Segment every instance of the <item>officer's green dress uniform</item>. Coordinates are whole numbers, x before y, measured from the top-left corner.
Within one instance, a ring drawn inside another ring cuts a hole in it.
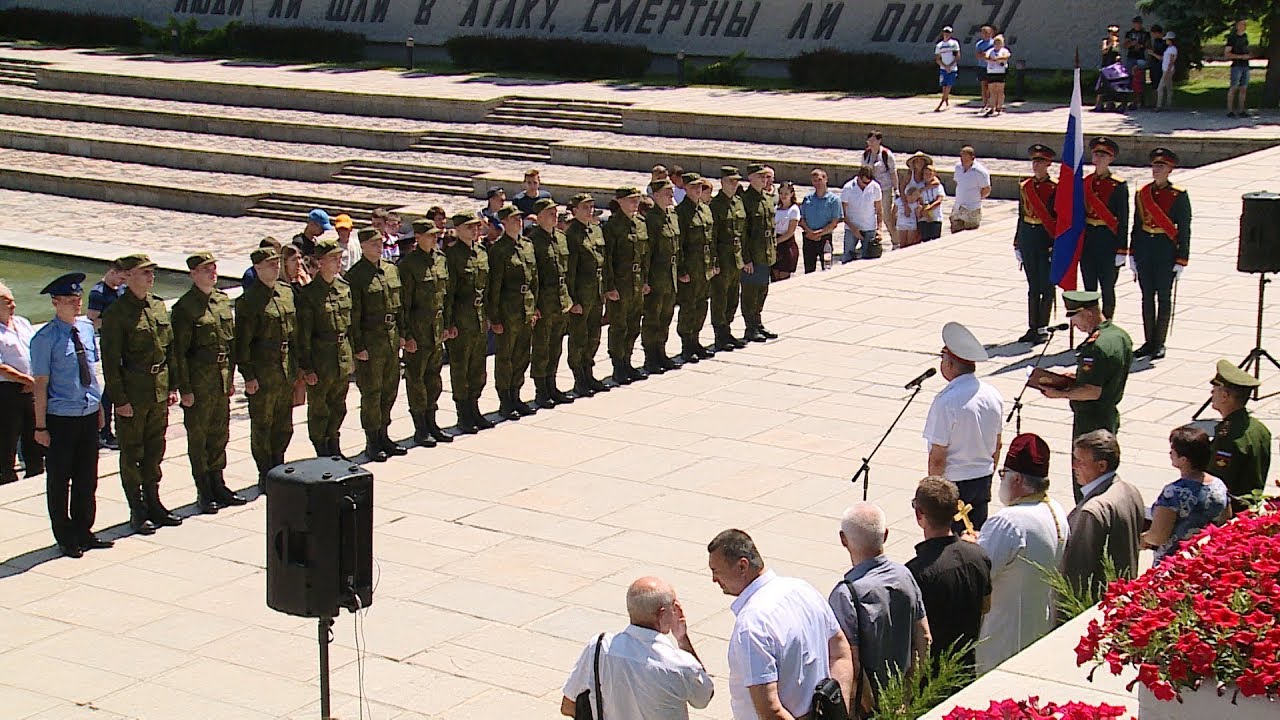
[[[1104,317],[1113,318],[1116,304],[1115,289],[1119,269],[1115,264],[1116,257],[1129,255],[1129,196],[1127,183],[1113,173],[1103,178],[1095,172],[1084,178],[1086,221],[1084,244],[1079,264],[1085,290],[1100,290]],[[1091,151],[1107,153],[1114,157],[1118,151],[1118,144],[1106,137],[1096,137],[1090,143]]]
[[[633,218],[618,210],[603,225],[605,263],[603,281],[606,292],[616,291],[620,298],[616,301],[610,301],[607,311],[609,321],[608,350],[613,366],[613,380],[620,385],[647,378],[648,374],[631,366],[631,357],[636,339],[639,335],[644,299],[643,289],[648,280],[650,253],[646,222],[638,214]],[[628,187],[615,190],[615,198],[639,197],[641,193],[638,188]]]
[[[1138,351],[1138,357],[1163,358],[1173,310],[1172,299],[1175,265],[1184,266],[1188,264],[1191,233],[1191,206],[1187,191],[1171,184],[1159,187],[1153,182],[1137,191],[1131,238],[1131,251],[1137,268],[1138,280],[1142,295],[1142,311],[1145,341]],[[1177,158],[1173,152],[1164,148],[1156,148],[1150,154],[1151,162],[1176,166]]]
[[[575,398],[557,388],[556,379],[568,326],[569,312],[572,302],[568,289],[569,248],[565,234],[554,228],[548,232],[535,223],[527,233],[534,249],[538,273],[537,307],[541,316],[533,330],[531,372],[537,391],[536,402],[543,407],[572,403]],[[536,214],[556,206],[555,200],[543,198],[536,201],[533,206]]]
[[[709,204],[714,220],[714,236],[720,273],[712,278],[710,298],[711,320],[715,334],[714,350],[719,351],[728,351],[745,346],[745,342],[733,337],[730,329],[739,301],[742,269],[744,265],[742,242],[746,231],[746,213],[740,193],[736,192],[731,196],[723,191],[727,183],[736,187],[741,178],[735,167],[726,166],[721,169],[721,191],[712,198]]]
[[[170,366],[173,332],[169,313],[161,299],[150,292],[143,299],[131,291],[125,293],[102,314],[101,345],[106,391],[116,400],[117,432],[120,445],[121,482],[131,510],[131,526],[137,531],[146,533],[157,525],[179,526],[181,520],[166,509],[160,501],[158,487],[162,476],[161,465],[165,450],[170,391],[175,389]],[[156,266],[146,255],[136,254],[117,259],[118,266],[127,271]],[[130,417],[120,416],[119,409],[121,404],[129,404],[133,411]]]
[[[1070,404],[1073,414],[1072,439],[1097,429],[1105,429],[1115,434],[1121,426],[1118,405],[1122,399],[1133,356],[1132,340],[1123,329],[1106,318],[1077,348],[1076,385],[1098,385],[1101,389],[1100,398],[1090,401],[1071,400]],[[1082,307],[1097,306],[1100,300],[1099,292],[1073,291],[1064,293],[1064,304],[1069,315]]]
[[[677,299],[680,309],[676,327],[682,347],[681,356],[686,363],[712,357],[713,352],[701,344],[699,336],[706,322],[711,283],[719,266],[714,236],[714,218],[708,204],[694,201],[688,195],[676,206],[681,232],[679,260],[677,271],[678,278],[687,276],[690,281],[678,283]],[[687,173],[683,176],[686,186],[696,183],[710,188],[710,182],[695,173]]]
[[[574,393],[583,397],[610,389],[591,374],[600,342],[603,307],[605,256],[604,251],[605,243],[602,229],[594,222],[583,223],[575,218],[571,220],[565,233],[569,253],[566,274],[567,289],[572,303],[581,307],[581,314],[570,313],[568,324],[568,363],[575,377]],[[570,207],[575,208],[592,198],[589,194],[583,193],[570,198]]]
[[[641,342],[645,356],[644,369],[650,373],[663,373],[684,364],[675,362],[667,355],[666,346],[672,321],[674,316],[678,281],[681,227],[675,207],[664,209],[655,205],[644,215],[650,250],[650,260],[648,280],[651,290],[644,298]],[[664,180],[650,185],[650,191],[655,192],[671,186],[669,181]]]
[[[351,345],[356,357],[356,382],[361,394],[361,424],[366,436],[366,455],[373,461],[383,461],[389,455],[404,455],[407,451],[389,438],[388,430],[391,420],[391,412],[398,394],[400,375],[401,328],[406,324],[403,313],[401,280],[396,266],[379,257],[374,263],[362,256],[345,275],[350,286],[352,303]],[[363,244],[374,229],[368,228],[360,230],[360,239]],[[358,360],[361,352],[368,352],[368,360]]]
[[[1270,464],[1272,438],[1269,429],[1244,407],[1240,407],[1217,423],[1212,441],[1210,462],[1207,471],[1222,480],[1229,490],[1233,512],[1241,512],[1249,506],[1243,499],[1264,488]],[[1212,383],[1247,393],[1259,385],[1259,381],[1224,358],[1217,363],[1217,373]]]
[[[452,317],[459,333],[455,338],[446,341],[449,356],[451,387],[458,416],[458,429],[469,434],[494,426],[480,412],[478,403],[486,383],[487,316],[485,306],[489,269],[488,253],[480,246],[478,239],[469,244],[460,238],[445,251],[448,274],[446,302],[452,309]],[[464,225],[476,230],[487,222],[476,212],[453,214],[451,221],[460,234]]]
[[[352,308],[351,292],[347,280],[337,275],[331,283],[318,274],[296,293],[298,364],[302,372],[316,374],[316,384],[308,387],[308,406],[307,413],[309,437],[318,456],[341,456],[340,429],[347,413],[346,402],[354,361],[349,338]],[[344,251],[334,240],[322,240],[316,243],[316,258]]]
[[[245,382],[258,381],[260,389],[248,397],[251,431],[250,448],[259,473],[259,487],[264,490],[266,472],[282,463],[293,434],[292,411],[293,384],[297,371],[294,345],[296,340],[297,320],[293,289],[281,280],[268,288],[259,278],[235,302],[236,344],[235,354],[237,366]],[[259,248],[250,255],[254,265],[280,257],[273,248]]]
[[[754,271],[751,281],[741,283],[741,308],[746,328],[745,339],[751,341],[764,341],[767,337],[762,320],[762,311],[769,291],[770,269],[776,261],[776,236],[775,223],[776,197],[750,187],[741,194],[746,220],[745,236],[742,249],[743,262],[752,264]],[[764,166],[754,164],[748,167],[749,174],[763,172]]]
[[[442,367],[445,330],[454,327],[452,303],[447,302],[449,275],[444,252],[437,247],[428,252],[417,246],[400,260],[399,271],[402,286],[406,341],[415,340],[418,351],[405,354],[405,381],[409,410],[415,426],[415,440],[420,446],[433,446],[438,442],[452,442],[452,437],[443,432],[436,421],[439,398],[442,392]],[[439,230],[432,221],[418,220],[412,224],[416,235],[427,233],[438,234]]]
[[[536,292],[538,285],[538,268],[533,246],[526,240],[505,234],[489,247],[490,268],[485,306],[491,324],[503,326],[504,332],[496,335],[495,362],[495,388],[500,400],[500,413],[509,420],[532,414],[537,411],[520,399],[520,394],[531,359],[533,327],[537,313]],[[498,211],[498,217],[503,220],[521,212],[513,205],[509,204]]]
[[[237,500],[225,485],[223,475],[227,463],[226,448],[229,437],[230,394],[234,386],[234,310],[230,298],[216,287],[207,295],[194,285],[172,307],[173,345],[171,372],[180,395],[192,395],[194,399],[191,407],[184,407],[184,425],[187,431],[188,455],[197,492],[197,505],[204,513],[215,513],[221,505],[243,504],[243,498]],[[188,258],[186,262],[190,270],[216,262],[212,253],[202,252]]]

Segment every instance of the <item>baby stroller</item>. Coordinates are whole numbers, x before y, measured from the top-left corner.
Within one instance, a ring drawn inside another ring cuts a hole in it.
[[[1096,85],[1098,100],[1095,110],[1100,111],[1111,111],[1122,112],[1133,107],[1133,77],[1118,59],[1111,64],[1102,67]]]

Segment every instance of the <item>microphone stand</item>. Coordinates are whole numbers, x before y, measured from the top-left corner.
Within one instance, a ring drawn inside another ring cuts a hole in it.
[[[1021,435],[1021,411],[1023,407],[1022,399],[1029,385],[1031,375],[1029,372],[1027,378],[1015,401],[1005,422],[1011,422],[1016,416],[1015,434]],[[1058,330],[1057,326],[1053,326],[1049,328],[1049,336],[1045,344],[1040,353],[1036,358],[1032,369],[1039,369],[1040,363],[1050,346],[1052,342],[1054,335]]]
[[[871,460],[887,439],[893,430],[904,415],[907,409],[922,389],[922,383],[916,385],[897,416],[889,426],[879,441],[868,456],[863,458],[862,464],[851,480],[855,485],[861,477],[862,480],[863,496],[864,501],[868,500],[870,475],[870,464]]]

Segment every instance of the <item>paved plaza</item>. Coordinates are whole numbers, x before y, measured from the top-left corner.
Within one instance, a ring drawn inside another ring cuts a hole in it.
[[[1014,203],[991,202],[982,229],[773,285],[766,309],[768,326],[782,337],[437,447],[369,467],[375,476],[375,592],[367,613],[339,617],[332,646],[334,710],[343,719],[363,716],[383,720],[557,717],[563,680],[589,638],[625,626],[624,589],[636,576],[657,574],[673,582],[689,618],[693,643],[716,680],[716,697],[696,719],[729,719],[726,652],[733,616],[706,568],[706,543],[723,528],[740,527],[754,536],[770,568],[809,580],[825,594],[849,566],[836,534],[841,511],[862,495],[848,480],[907,398],[903,384],[937,362],[942,324],[960,320],[992,349],[993,359],[978,368],[1012,403],[1035,356],[1014,340],[1025,331],[1026,285],[1013,257]],[[220,719],[314,718],[319,715],[315,621],[274,613],[265,605],[265,498],[211,515],[196,515],[179,408],[171,415],[162,497],[189,519],[147,538],[130,536],[114,452],[101,456],[98,526],[117,546],[65,560],[52,545],[40,479],[0,487],[0,715],[15,720]],[[1136,363],[1121,408],[1122,475],[1150,499],[1175,476],[1167,458],[1167,434],[1206,401],[1216,358],[1241,359],[1254,344],[1257,277],[1234,271],[1241,193],[1280,187],[1280,147],[1173,175],[1190,194],[1195,214],[1190,265],[1180,281],[1177,316],[1166,360]],[[293,224],[254,218],[224,218],[5,190],[0,193],[0,230],[30,233],[33,246],[66,238],[184,252],[207,248],[242,254],[258,234],[288,235]],[[1093,685],[1074,666],[1074,625],[1045,639],[962,693],[966,704],[985,707],[987,699],[1033,694],[1047,700],[1104,700],[1136,707],[1132,695],[1100,673]],[[905,562],[921,538],[909,501],[927,463],[921,432],[928,403],[944,382],[932,378],[874,460],[869,497],[884,506],[891,524],[887,554]],[[1023,430],[1043,434],[1052,448],[1053,497],[1070,506],[1068,405],[1031,393],[1022,416]],[[236,488],[254,485],[246,404],[234,398],[227,478]],[[1127,270],[1122,270],[1116,322],[1141,341],[1138,291]],[[703,91],[747,114],[777,106],[775,95]],[[434,92],[512,92],[512,88],[454,78],[420,79]],[[1010,112],[993,124],[1030,122],[1059,137],[1066,116],[1049,109],[1026,118]],[[1062,332],[1047,353],[1046,365],[1072,366],[1074,357]],[[309,456],[303,408],[297,408],[291,459]],[[214,64],[155,64],[157,73],[227,73]],[[394,416],[393,438],[413,434],[402,391]],[[1254,405],[1255,414],[1274,428],[1280,421],[1280,398]],[[361,436],[354,411],[343,430],[346,449],[355,453]],[[873,100],[914,119],[919,100]],[[561,84],[554,92],[605,96],[599,85]],[[326,87],[357,81],[318,72],[305,80]],[[243,68],[246,83],[285,70]],[[440,424],[453,423],[451,398],[443,397]],[[445,199],[450,209],[480,204],[457,196]],[[696,90],[634,90],[636,97]],[[105,73],[127,59],[99,58]],[[1130,188],[1148,181],[1145,171],[1134,170]],[[1264,368],[1264,392],[1280,379]],[[1280,345],[1273,313],[1266,331]],[[490,390],[481,407],[497,404]]]

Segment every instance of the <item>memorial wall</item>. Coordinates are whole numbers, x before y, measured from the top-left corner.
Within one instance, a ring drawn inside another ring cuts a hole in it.
[[[751,58],[784,59],[819,48],[888,53],[905,58],[929,59],[942,26],[953,25],[958,41],[970,48],[983,24],[997,25],[1005,34],[1015,58],[1034,68],[1070,68],[1077,47],[1084,67],[1096,65],[1095,50],[1110,23],[1127,27],[1134,12],[1134,0],[962,0],[955,2],[895,2],[887,0],[0,0],[0,7],[17,6],[140,17],[154,24],[164,24],[170,16],[196,19],[206,28],[235,20],[258,25],[323,27],[360,33],[374,43],[402,43],[411,35],[419,46],[440,45],[453,36],[480,35],[564,38],[645,46],[663,55],[727,56],[744,50]]]

